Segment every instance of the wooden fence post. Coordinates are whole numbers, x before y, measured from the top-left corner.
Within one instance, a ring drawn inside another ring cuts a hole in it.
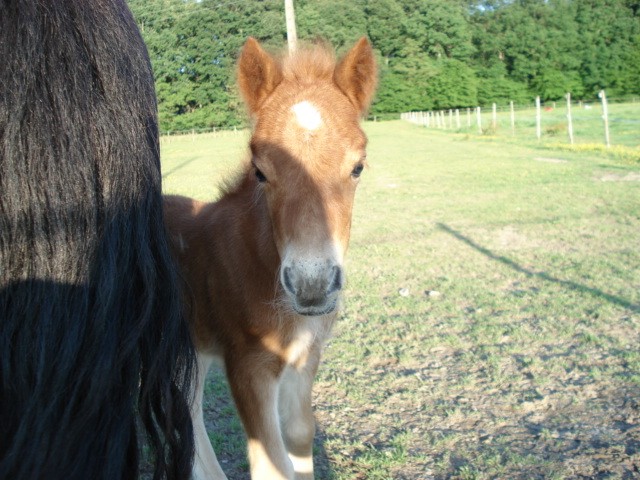
[[[598,95],[602,102],[603,113],[602,117],[604,121],[605,133],[605,143],[607,148],[611,147],[610,146],[609,124],[608,119],[608,105],[605,92],[604,90],[601,90]]]
[[[540,98],[538,95],[535,100],[536,108],[536,135],[538,140],[542,139],[541,138],[541,121],[540,102]]]
[[[567,123],[569,139],[570,144],[573,145],[574,143],[573,128],[572,124],[571,107],[571,95],[569,91],[566,95],[567,105],[567,119],[568,123]]]

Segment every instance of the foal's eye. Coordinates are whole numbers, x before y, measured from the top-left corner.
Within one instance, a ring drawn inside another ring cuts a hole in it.
[[[351,176],[354,178],[359,178],[364,168],[364,166],[362,163],[358,163],[353,169],[351,173]]]
[[[266,176],[263,174],[261,170],[259,170],[256,166],[255,171],[255,173],[256,177],[260,183],[265,183],[267,180]]]

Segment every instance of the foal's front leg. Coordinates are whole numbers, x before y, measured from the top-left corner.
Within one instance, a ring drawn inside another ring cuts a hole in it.
[[[278,412],[278,382],[283,366],[282,362],[275,354],[258,347],[249,350],[235,351],[228,354],[225,361],[229,383],[248,438],[248,452],[252,480],[294,480],[294,472],[285,447],[280,428]]]
[[[320,346],[313,346],[305,365],[285,367],[279,386],[279,407],[281,426],[286,447],[294,468],[296,480],[312,480],[314,476],[312,451],[315,432],[315,421],[312,409],[312,385],[318,366],[320,355]]]

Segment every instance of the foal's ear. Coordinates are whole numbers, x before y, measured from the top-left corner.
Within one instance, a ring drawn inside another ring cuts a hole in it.
[[[264,101],[273,91],[282,80],[281,68],[277,61],[262,48],[257,40],[249,36],[243,47],[238,63],[238,82],[242,96],[249,109],[250,113],[254,115]]]
[[[372,47],[368,40],[363,36],[356,44],[339,62],[334,72],[334,80],[337,85],[350,100],[362,115],[364,114],[372,100],[377,84],[377,69]]]

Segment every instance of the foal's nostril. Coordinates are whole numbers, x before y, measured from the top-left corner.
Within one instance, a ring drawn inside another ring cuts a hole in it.
[[[330,281],[329,286],[327,290],[327,294],[331,294],[342,289],[343,285],[342,270],[339,266],[334,266],[331,270],[332,277],[330,277]]]
[[[286,266],[283,270],[282,278],[283,284],[286,290],[291,294],[295,295],[296,291],[292,283],[291,276],[291,268]]]

